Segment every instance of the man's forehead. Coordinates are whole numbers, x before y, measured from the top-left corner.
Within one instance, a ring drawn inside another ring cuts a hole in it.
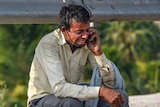
[[[79,30],[84,30],[89,28],[90,26],[90,22],[89,21],[87,22],[81,22],[74,20],[73,19],[70,27],[70,29]]]

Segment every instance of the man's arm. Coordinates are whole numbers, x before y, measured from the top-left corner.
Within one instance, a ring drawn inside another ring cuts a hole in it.
[[[90,39],[89,39],[87,44],[89,48],[93,53],[95,57],[97,57],[98,60],[100,60],[99,63],[100,68],[101,66],[101,71],[103,67],[104,66],[104,68],[103,72],[106,73],[108,72],[108,68],[110,67],[105,66],[106,63],[106,65],[108,64],[109,66],[110,62],[109,60],[105,60],[107,59],[102,57],[104,57],[102,49],[101,50],[101,45],[100,38],[95,30],[91,29],[90,34],[91,35]],[[103,88],[101,87],[99,91],[99,96],[101,97],[107,102],[113,106],[111,107],[119,107],[124,103],[124,99],[121,94],[117,92],[112,89],[108,88]],[[102,72],[101,75],[103,76]],[[106,61],[101,61],[103,60],[104,60]],[[104,65],[102,64],[104,63]],[[101,59],[98,59],[99,58]]]

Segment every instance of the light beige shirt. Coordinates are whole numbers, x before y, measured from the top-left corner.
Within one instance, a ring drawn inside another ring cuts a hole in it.
[[[87,63],[89,63],[92,67],[93,68],[98,64],[99,66],[101,75],[103,78],[104,85],[112,88],[114,85],[114,74],[113,69],[110,62],[103,53],[101,56],[94,56],[94,54],[85,46],[81,48],[76,49],[76,50],[73,54],[72,52],[69,45],[67,44],[65,39],[64,36],[59,29],[56,30],[44,36],[41,40],[37,46],[35,50],[35,54],[33,60],[30,71],[30,78],[28,88],[28,101],[42,97],[49,94],[54,94],[55,96],[64,98],[67,97],[71,97],[76,98],[80,100],[87,100],[93,98],[97,98],[99,94],[99,87],[91,87],[76,85],[80,82],[82,74]]]

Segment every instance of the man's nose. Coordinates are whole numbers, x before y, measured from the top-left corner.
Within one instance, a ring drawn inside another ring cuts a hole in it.
[[[89,32],[87,31],[85,31],[82,36],[82,38],[88,38],[89,34]]]

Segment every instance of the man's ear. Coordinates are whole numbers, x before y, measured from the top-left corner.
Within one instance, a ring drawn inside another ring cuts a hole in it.
[[[63,33],[66,31],[66,28],[62,26],[61,28],[60,28]]]

